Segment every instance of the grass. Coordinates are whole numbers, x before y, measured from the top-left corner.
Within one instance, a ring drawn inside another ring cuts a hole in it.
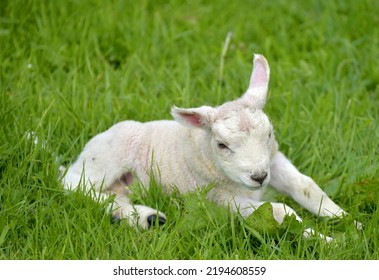
[[[0,3],[0,229],[0,259],[363,259],[379,259],[379,167],[377,163],[379,155],[379,69],[377,65],[379,55],[378,2],[368,0],[356,1],[223,1],[214,2],[200,1],[37,1],[5,0]],[[168,222],[164,227],[145,230],[130,227],[124,223],[112,223],[103,206],[77,192],[65,193],[57,177],[58,165],[73,162],[89,138],[124,119],[148,120],[170,118],[169,109],[174,104],[184,107],[214,105],[237,98],[247,87],[254,53],[264,53],[271,66],[270,96],[265,109],[274,124],[281,149],[301,171],[313,177],[334,200],[351,214],[342,220],[318,220],[289,199],[270,191],[267,197],[290,204],[304,219],[304,225],[297,225],[291,218],[282,226],[274,225],[263,227],[271,218],[264,209],[253,218],[246,220],[206,201],[204,191],[188,195],[163,195],[155,182],[145,196],[141,190],[136,192],[135,199],[160,209],[168,215]],[[329,246],[317,238],[301,238],[301,227],[312,226],[318,231],[334,237],[336,241]],[[357,232],[352,223],[353,218],[363,223],[364,229]],[[33,130],[40,141],[36,144],[26,136]]]

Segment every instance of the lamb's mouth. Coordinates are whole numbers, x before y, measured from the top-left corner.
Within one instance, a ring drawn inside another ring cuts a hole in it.
[[[269,181],[268,180],[266,181],[265,179],[265,181],[261,183],[263,184],[254,183],[244,184],[245,187],[253,191],[258,190],[262,190],[260,189],[264,188],[269,185]]]
[[[250,190],[255,191],[259,190],[266,186],[267,184],[258,185],[246,184],[245,182],[241,182],[244,188],[246,188]]]
[[[256,183],[252,181],[247,180],[243,180],[243,178],[241,178],[240,177],[239,182],[243,187],[253,191],[256,191],[261,189],[268,185],[268,184],[265,179],[265,181],[262,184]]]

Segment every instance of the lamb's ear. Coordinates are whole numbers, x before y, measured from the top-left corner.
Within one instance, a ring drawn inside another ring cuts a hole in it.
[[[175,120],[183,124],[195,127],[199,127],[200,128],[205,127],[209,127],[213,124],[215,116],[215,109],[209,106],[203,106],[196,108],[190,108],[188,109],[180,108],[173,106],[171,110],[171,113]]]
[[[270,71],[268,63],[264,56],[259,54],[254,54],[254,64],[252,74],[250,80],[249,88],[248,89],[242,98],[246,101],[252,106],[259,109],[263,108],[266,102],[268,90],[269,79]]]

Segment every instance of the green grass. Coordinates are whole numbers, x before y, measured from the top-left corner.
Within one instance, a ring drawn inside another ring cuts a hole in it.
[[[379,28],[379,2],[366,0],[330,1],[169,1],[38,1],[2,0],[0,7],[0,259],[379,259],[379,164],[379,128]],[[342,220],[318,220],[289,199],[270,191],[269,198],[288,203],[304,218],[304,225],[298,225],[289,218],[283,226],[274,225],[263,227],[270,218],[265,211],[246,221],[206,201],[204,191],[183,196],[176,193],[163,195],[155,183],[145,196],[138,190],[134,199],[158,208],[167,214],[168,222],[164,227],[145,230],[130,227],[124,223],[112,223],[104,207],[78,192],[66,193],[58,180],[58,166],[73,161],[90,138],[115,123],[124,119],[149,120],[170,118],[169,111],[173,104],[184,107],[218,104],[239,97],[247,87],[252,66],[252,53],[264,53],[271,66],[270,94],[265,110],[274,124],[281,149],[302,172],[311,176],[339,204],[351,214]],[[301,227],[312,226],[318,231],[334,237],[336,241],[329,246],[317,238],[301,238]],[[40,141],[36,146],[27,136],[28,131],[35,131]],[[353,218],[363,223],[364,229],[357,232],[352,223]],[[223,48],[228,32],[232,32],[230,43],[223,53]]]

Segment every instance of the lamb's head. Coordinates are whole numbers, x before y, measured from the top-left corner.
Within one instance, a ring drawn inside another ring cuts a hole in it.
[[[236,183],[251,189],[257,189],[268,184],[270,180],[270,160],[276,151],[277,147],[273,132],[272,126],[267,116],[262,110],[266,100],[267,96],[269,77],[269,67],[265,58],[261,55],[254,55],[254,66],[250,81],[250,85],[246,93],[240,98],[234,101],[226,103],[216,108],[205,106],[197,108],[184,109],[175,107],[172,109],[172,113],[176,120],[187,125],[200,128],[207,132],[207,139],[211,150],[211,154],[216,165],[228,178]]]

